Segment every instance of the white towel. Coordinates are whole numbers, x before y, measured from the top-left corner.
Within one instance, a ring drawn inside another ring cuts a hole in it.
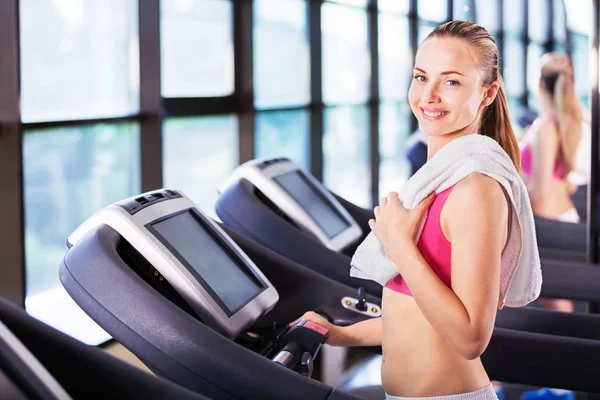
[[[412,176],[399,193],[400,200],[406,208],[412,209],[433,191],[440,193],[476,171],[497,180],[504,188],[512,201],[511,225],[508,240],[501,256],[501,277],[498,309],[504,306],[515,307],[524,306],[539,297],[542,283],[542,276],[532,209],[526,187],[509,156],[494,139],[478,134],[471,134],[453,140],[444,146],[420,169]],[[398,270],[372,232],[366,238],[358,247],[351,261],[350,275],[354,277],[373,280],[384,286],[398,274]],[[417,242],[425,221],[423,217],[416,238]]]

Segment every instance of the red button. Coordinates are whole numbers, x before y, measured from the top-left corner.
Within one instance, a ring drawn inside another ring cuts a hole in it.
[[[329,333],[328,329],[311,321],[306,321],[304,325],[307,328],[317,332],[324,336],[325,336]]]

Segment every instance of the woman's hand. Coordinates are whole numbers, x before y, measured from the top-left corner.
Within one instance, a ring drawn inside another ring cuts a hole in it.
[[[342,327],[332,324],[325,318],[319,314],[312,311],[308,311],[303,316],[292,322],[288,326],[292,326],[302,320],[307,320],[315,323],[329,330],[329,336],[326,343],[333,346],[342,346],[344,342],[344,337]]]
[[[435,193],[431,194],[422,201],[413,209],[407,209],[402,205],[396,192],[390,192],[387,197],[382,199],[381,204],[374,209],[375,218],[368,221],[370,227],[381,244],[388,252],[393,247],[415,245],[415,238],[421,221],[427,209],[428,209],[435,197]]]

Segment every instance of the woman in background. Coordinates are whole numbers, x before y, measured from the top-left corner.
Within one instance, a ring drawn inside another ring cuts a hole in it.
[[[580,223],[580,217],[570,197],[576,189],[567,178],[569,174],[575,168],[577,152],[582,134],[582,107],[575,91],[573,75],[573,67],[568,57],[557,53],[548,53],[542,57],[538,93],[540,105],[540,114],[525,134],[521,143],[522,174],[528,188],[534,214],[544,218],[573,223]]]

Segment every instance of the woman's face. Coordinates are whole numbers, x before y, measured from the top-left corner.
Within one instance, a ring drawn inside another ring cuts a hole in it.
[[[410,86],[408,98],[412,111],[418,120],[420,129],[426,136],[438,136],[454,132],[463,128],[474,122],[480,107],[486,95],[486,90],[482,85],[482,78],[475,62],[476,55],[471,47],[465,41],[448,38],[431,38],[422,43],[416,55],[412,81]]]

